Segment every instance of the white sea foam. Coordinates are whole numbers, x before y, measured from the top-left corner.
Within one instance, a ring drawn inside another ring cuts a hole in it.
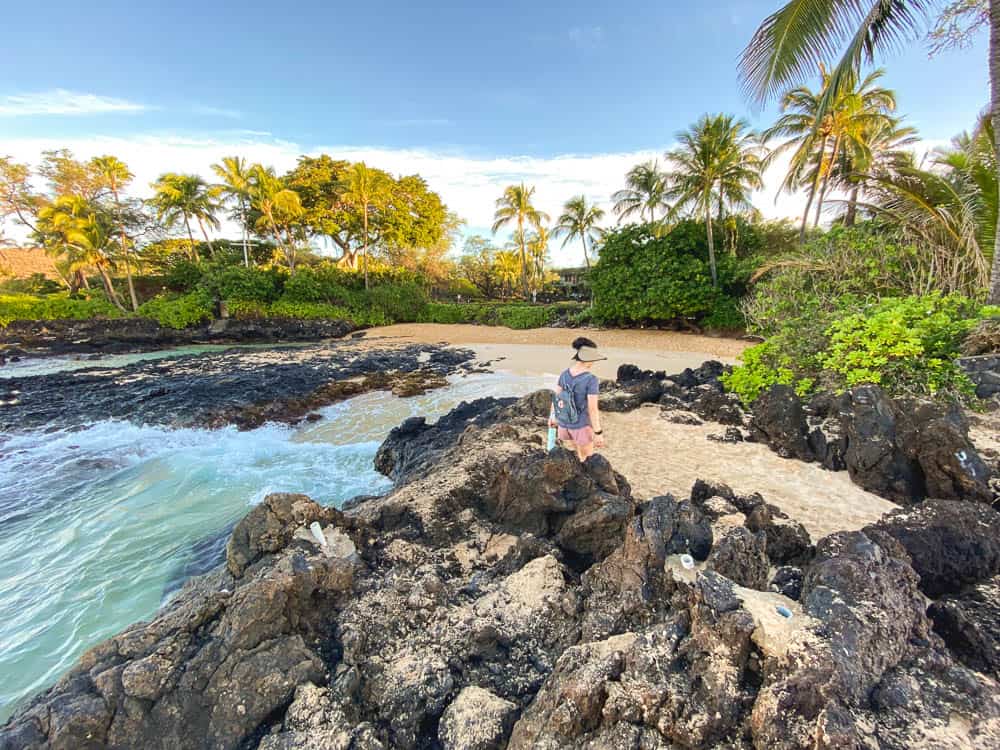
[[[322,503],[336,505],[353,496],[387,491],[390,482],[373,470],[372,460],[379,444],[392,427],[417,413],[435,418],[460,402],[490,395],[521,395],[543,386],[542,379],[493,374],[454,378],[452,386],[412,399],[398,399],[385,392],[371,393],[323,409],[324,421],[297,428],[271,424],[245,433],[232,428],[213,431],[140,426],[126,422],[102,421],[80,429],[0,435],[0,675],[0,722],[9,715],[16,702],[52,683],[87,648],[137,620],[152,616],[166,592],[190,572],[216,562],[226,530],[271,491],[302,492]]]

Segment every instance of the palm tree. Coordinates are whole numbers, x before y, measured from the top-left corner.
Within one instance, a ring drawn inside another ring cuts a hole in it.
[[[71,274],[81,275],[84,268],[93,267],[98,270],[108,298],[114,305],[124,312],[124,308],[115,290],[108,272],[114,266],[107,250],[112,238],[112,228],[106,217],[96,212],[90,202],[78,195],[69,194],[60,196],[37,212],[36,236],[49,254],[66,256]]]
[[[871,183],[872,201],[867,207],[897,224],[906,238],[913,241],[918,250],[913,261],[925,283],[912,293],[925,293],[934,289],[974,296],[988,283],[990,271],[988,256],[996,241],[998,207],[997,154],[991,118],[983,116],[972,135],[965,134],[953,140],[951,148],[937,150],[928,170],[912,164],[896,164],[884,173],[865,176]]]
[[[547,228],[542,226],[525,238],[525,243],[530,263],[530,275],[535,281],[535,292],[541,291],[544,283],[545,269],[548,253],[549,232]]]
[[[712,213],[714,209],[721,220],[727,210],[742,210],[750,207],[751,192],[762,187],[762,174],[763,162],[759,138],[744,120],[736,120],[733,116],[721,114],[704,116],[688,130],[678,133],[679,146],[666,156],[672,168],[668,176],[667,198],[676,200],[671,214],[688,209],[693,215],[703,215],[706,226],[710,267],[713,285],[718,285],[713,233]]]
[[[564,205],[563,213],[557,218],[557,223],[552,232],[553,237],[565,236],[562,244],[562,248],[570,241],[579,237],[582,243],[586,267],[590,269],[590,262],[588,250],[588,239],[592,243],[601,237],[602,231],[598,224],[604,216],[604,211],[596,205],[588,205],[585,195],[579,195],[568,200]]]
[[[211,253],[215,251],[207,233],[206,224],[216,230],[221,226],[215,215],[219,208],[216,189],[199,176],[173,173],[165,173],[152,186],[155,192],[150,201],[157,213],[157,217],[169,228],[183,220],[189,238],[193,260],[197,261],[198,257],[191,227],[191,219],[196,219]]]
[[[902,119],[887,116],[884,122],[862,132],[860,139],[865,148],[845,150],[834,170],[834,176],[841,189],[849,193],[849,197],[843,223],[849,227],[854,226],[862,189],[867,190],[871,182],[867,175],[888,173],[910,166],[913,157],[912,152],[906,149],[918,140],[916,129],[902,124]]]
[[[343,182],[342,202],[353,207],[362,214],[362,254],[364,270],[365,288],[369,288],[368,256],[370,238],[369,231],[369,223],[370,213],[382,208],[387,197],[388,183],[385,174],[379,170],[370,168],[363,162],[358,162],[351,165]]]
[[[660,170],[658,161],[654,160],[637,165],[626,174],[626,188],[613,193],[612,199],[615,203],[613,209],[621,220],[637,214],[641,220],[648,211],[649,223],[656,223],[656,212],[665,212],[669,210],[669,205],[666,200],[666,175]]]
[[[494,261],[494,267],[501,283],[502,289],[506,292],[508,296],[512,295],[513,286],[521,272],[522,266],[519,261],[517,253],[505,250],[501,250],[496,253]]]
[[[909,37],[914,37],[924,30],[926,13],[939,5],[938,0],[792,0],[762,22],[742,55],[741,72],[747,93],[762,102],[801,82],[811,69],[843,50],[840,60],[831,73],[830,85],[821,103],[819,115],[825,115],[844,79],[859,70],[863,61],[871,63],[877,54],[893,50]],[[1000,0],[989,0],[975,6],[980,23],[988,20],[990,26],[989,61],[991,88],[991,117],[995,137],[1000,134]],[[1000,303],[1000,233],[995,239],[988,297],[989,303]]]
[[[129,244],[126,233],[123,207],[120,195],[122,190],[133,179],[133,175],[124,162],[113,156],[105,155],[91,159],[91,166],[95,173],[103,184],[111,194],[115,207],[115,221],[117,225],[121,250],[126,271],[127,283],[133,312],[137,310],[139,305],[132,275],[129,257]]]
[[[242,243],[245,266],[249,268],[248,231],[252,174],[251,169],[244,158],[236,156],[223,157],[220,163],[211,165],[213,170],[222,182],[216,186],[225,200],[230,200],[235,203],[234,216],[239,220],[242,230]]]
[[[787,91],[781,101],[782,117],[762,135],[765,140],[780,136],[787,139],[773,151],[769,160],[794,148],[788,171],[780,188],[791,192],[803,186],[807,186],[808,198],[801,225],[800,241],[804,241],[811,208],[816,200],[814,227],[818,225],[830,179],[835,167],[849,154],[858,164],[868,164],[871,154],[865,137],[885,128],[896,105],[895,92],[875,85],[885,72],[877,69],[860,81],[853,75],[847,76],[840,91],[836,92],[827,113],[821,117],[819,113],[830,82],[830,75],[820,66],[822,86],[817,93],[804,86]]]
[[[284,181],[274,173],[272,168],[254,164],[249,171],[249,203],[260,215],[255,226],[259,233],[269,232],[284,255],[290,271],[294,274],[296,268],[297,244],[296,230],[301,228],[299,222],[304,212],[299,194],[286,186]]]
[[[531,201],[535,191],[534,187],[527,188],[523,182],[522,184],[508,186],[501,197],[496,202],[496,208],[492,230],[494,234],[503,226],[516,221],[517,227],[515,235],[520,247],[522,286],[525,300],[530,296],[528,277],[528,264],[525,232],[525,223],[540,231],[542,223],[549,221],[549,215],[535,208]]]

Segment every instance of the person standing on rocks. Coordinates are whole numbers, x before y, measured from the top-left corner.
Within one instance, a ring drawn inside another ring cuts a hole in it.
[[[588,338],[579,337],[571,344],[574,351],[573,364],[560,375],[549,416],[549,427],[558,427],[558,436],[560,440],[571,445],[582,462],[605,444],[598,403],[599,379],[590,371],[595,363],[607,359],[598,352],[596,344]]]

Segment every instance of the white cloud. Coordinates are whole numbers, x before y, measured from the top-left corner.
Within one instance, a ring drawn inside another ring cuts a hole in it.
[[[84,115],[108,113],[133,113],[150,109],[144,105],[125,100],[87,93],[73,92],[62,88],[47,91],[23,94],[13,94],[0,97],[0,117],[12,117],[36,115]]]
[[[121,157],[135,174],[133,193],[142,197],[149,194],[149,184],[165,171],[198,173],[209,179],[216,179],[209,166],[227,155],[240,155],[251,161],[270,165],[280,172],[293,167],[299,154],[327,153],[337,158],[363,161],[396,174],[421,174],[442,197],[449,207],[467,221],[466,233],[489,234],[496,200],[506,185],[523,181],[536,187],[535,204],[555,220],[565,200],[580,193],[605,208],[608,223],[613,222],[610,195],[623,186],[625,172],[638,162],[661,157],[669,144],[660,149],[583,155],[566,154],[547,157],[519,156],[479,156],[437,150],[325,145],[307,149],[295,143],[266,137],[250,131],[232,131],[212,137],[185,137],[174,135],[146,135],[126,137],[7,139],[0,148],[18,161],[36,163],[44,150],[66,147],[80,159],[108,153]],[[805,196],[783,194],[774,200],[786,165],[779,160],[765,175],[765,188],[753,196],[754,204],[767,218],[800,218],[805,205]],[[575,241],[560,249],[558,241],[553,244],[552,254],[555,265],[574,265],[582,263],[582,252]],[[231,226],[225,230],[235,236],[236,232]]]

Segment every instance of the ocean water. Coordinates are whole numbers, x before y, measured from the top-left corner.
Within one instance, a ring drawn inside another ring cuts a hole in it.
[[[269,492],[304,492],[323,504],[338,505],[354,495],[386,492],[391,484],[371,467],[376,450],[390,429],[411,415],[440,416],[462,401],[489,395],[515,397],[543,387],[551,378],[525,377],[496,373],[454,378],[451,386],[416,398],[400,399],[386,393],[371,393],[325,408],[323,421],[297,427],[267,425],[254,431],[170,429],[104,421],[69,430],[0,434],[0,676],[0,722],[6,718],[20,701],[53,683],[85,650],[137,620],[148,619],[186,578],[220,563],[229,529]]]

